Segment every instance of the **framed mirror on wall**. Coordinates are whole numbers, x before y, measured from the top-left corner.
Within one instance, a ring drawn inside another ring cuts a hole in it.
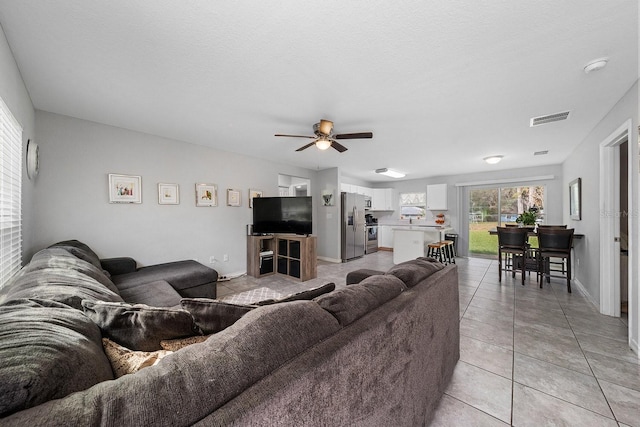
[[[569,187],[569,195],[570,217],[573,220],[581,220],[581,178],[578,178],[570,182]]]

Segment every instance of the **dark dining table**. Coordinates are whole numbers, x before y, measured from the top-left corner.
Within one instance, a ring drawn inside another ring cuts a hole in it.
[[[537,232],[533,229],[532,229],[528,232],[528,236],[531,237],[535,237],[537,236]],[[574,238],[579,239],[580,239],[584,238],[584,234],[574,233],[573,236]],[[489,232],[491,235],[497,235],[497,229],[493,229],[489,230]]]

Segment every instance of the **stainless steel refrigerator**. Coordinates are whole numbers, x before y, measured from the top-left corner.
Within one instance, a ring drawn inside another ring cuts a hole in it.
[[[365,199],[363,195],[341,192],[341,257],[343,262],[363,256],[365,252],[366,243],[365,224]]]

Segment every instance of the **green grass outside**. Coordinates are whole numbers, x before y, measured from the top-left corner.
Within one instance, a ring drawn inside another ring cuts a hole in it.
[[[497,222],[482,222],[480,223],[472,223],[469,227],[469,251],[470,255],[490,255],[497,256],[498,240],[497,235],[490,235],[489,231],[497,227]],[[532,247],[538,247],[537,237],[530,237],[529,242]]]

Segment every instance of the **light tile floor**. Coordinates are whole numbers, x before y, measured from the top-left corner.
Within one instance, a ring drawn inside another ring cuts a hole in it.
[[[459,268],[461,355],[452,380],[441,401],[431,426],[544,426],[640,426],[640,359],[628,348],[626,320],[601,315],[575,286],[571,295],[567,293],[565,280],[554,279],[540,290],[533,274],[522,287],[518,274],[514,280],[508,275],[498,282],[497,261],[474,258],[457,258]],[[391,252],[378,252],[344,264],[318,263],[318,279],[301,283],[281,276],[269,276],[259,279],[243,277],[218,284],[218,297],[261,287],[267,287],[286,295],[333,281],[338,288],[345,286],[346,273],[361,268],[385,270],[393,265]]]

